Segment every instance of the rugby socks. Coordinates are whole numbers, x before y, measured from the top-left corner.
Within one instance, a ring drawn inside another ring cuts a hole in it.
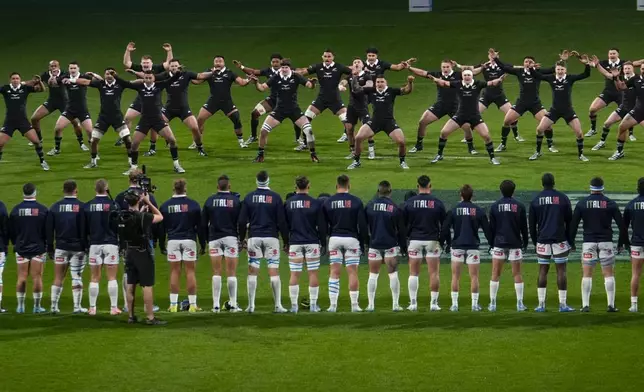
[[[479,298],[480,293],[471,293],[471,305],[473,308],[478,306]]]
[[[115,308],[118,307],[118,281],[116,280],[109,280],[107,284],[107,288],[108,294],[110,300],[110,304],[111,308]]]
[[[131,165],[133,166],[137,166],[138,164],[139,151],[131,151],[130,155],[131,159]]]
[[[289,294],[292,307],[293,308],[298,308],[298,301],[300,288],[299,285],[289,285]]]
[[[495,157],[494,150],[494,145],[492,141],[489,141],[491,142],[485,144],[485,147],[488,154],[491,159]]]
[[[406,156],[407,155],[399,155],[399,160],[401,164],[405,162]]]
[[[423,144],[424,137],[418,136],[417,138],[416,147],[422,146]]]
[[[559,303],[565,305],[567,305],[567,290],[558,290]]]
[[[258,156],[264,156],[264,153],[265,149],[261,147],[259,147],[258,150]]]
[[[447,139],[442,139],[444,138],[439,137],[438,148],[438,155],[443,155],[443,152],[447,143]]]
[[[629,136],[632,136],[634,133],[634,128],[632,127],[630,128],[629,129]]]
[[[438,291],[431,291],[430,294],[430,301],[431,305],[438,305],[439,293]]]
[[[610,277],[605,277],[604,279],[604,283],[607,296],[607,302],[609,307],[614,307],[615,305],[615,280],[614,276]]]
[[[466,139],[467,147],[468,147],[468,151],[470,152],[474,150],[473,138],[468,138],[470,139]]]
[[[512,122],[511,127],[512,131],[515,138],[519,136],[518,131],[518,125],[517,127],[518,121],[517,121],[513,123]]]
[[[229,299],[231,306],[236,307],[237,305],[237,278],[235,277],[228,277],[227,280],[227,285],[229,297]]]
[[[0,160],[2,160],[3,151],[1,149],[0,152]]]
[[[41,292],[33,292],[34,308],[40,308],[41,306],[41,302],[43,293]]]
[[[377,273],[370,273],[369,275],[367,288],[368,290],[368,304],[370,308],[374,308],[375,306],[375,293],[376,293],[379,274]]]
[[[173,306],[177,306],[178,304],[178,293],[170,293],[169,296],[170,304],[171,308]]]
[[[259,124],[259,120],[257,117],[256,119],[254,115],[251,115],[251,123],[250,121],[251,127],[251,135],[253,138],[257,138],[257,131]]]
[[[590,296],[592,288],[592,278],[590,277],[583,277],[582,280],[581,288],[582,294],[582,307],[586,307],[590,305],[589,300],[590,302]]]
[[[536,144],[536,151],[537,153],[541,153],[544,136],[545,135],[537,134],[536,139],[537,139]]]
[[[19,308],[24,309],[25,303],[26,292],[16,292],[17,306]]]
[[[617,143],[617,150],[619,153],[623,153],[624,147],[624,141],[618,140]]]
[[[577,143],[578,155],[580,155],[580,157],[583,153],[584,145],[584,139],[583,137],[577,139]]]
[[[170,147],[170,151],[171,155],[173,161],[177,161],[179,159],[178,148],[179,147],[173,146],[175,147]]]
[[[340,279],[338,279],[330,278],[328,282],[329,298],[331,307],[337,307],[338,300],[340,289]]]
[[[255,301],[257,286],[257,276],[255,275],[248,275],[247,280],[247,290],[248,296],[249,306],[250,310],[255,308]]]
[[[553,135],[554,133],[552,129],[550,128],[546,130],[545,129],[544,134],[547,142],[548,148],[549,148],[553,146]]]
[[[81,146],[82,146],[84,142],[83,141],[83,136],[82,131],[81,133],[77,135],[77,141],[80,147]]]
[[[60,286],[51,285],[51,309],[56,311],[59,307],[59,301],[63,288]]]
[[[122,287],[124,303],[124,308],[127,308],[127,273],[124,272],[123,274],[122,281]]]
[[[518,303],[522,303],[523,302],[524,292],[524,283],[516,283],[514,284],[517,301]]]
[[[319,297],[319,286],[314,286],[316,287],[309,286],[309,299],[310,307],[312,307],[317,306],[317,302]]]
[[[89,294],[89,304],[90,308],[95,308],[97,303],[97,299],[99,294],[99,283],[97,282],[90,282],[88,290]]]
[[[276,307],[282,307],[281,298],[281,281],[279,276],[272,276],[270,277],[271,289],[272,289],[275,306]]]
[[[398,307],[399,307],[400,287],[400,283],[399,279],[398,272],[392,272],[394,273],[389,273],[390,287],[392,294],[392,305],[394,309]]]
[[[601,141],[603,141],[605,142],[610,131],[610,128],[604,127],[603,128],[601,137]]]
[[[631,306],[637,308],[638,302],[638,297],[636,296],[631,296]]]
[[[540,288],[540,286],[537,290],[538,294],[538,300],[540,308],[542,306],[546,307],[545,306],[546,296],[546,288]]]
[[[39,128],[34,127],[39,140],[42,142],[43,138],[42,137],[42,133],[40,128],[38,127]]]
[[[221,287],[222,283],[222,277],[219,275],[213,275],[212,278],[212,290],[213,308],[220,308]]]
[[[72,294],[74,309],[79,309],[83,306],[81,306],[83,294],[82,284],[80,288],[72,289]]]
[[[352,308],[358,307],[359,293],[359,291],[351,291],[349,292],[351,304]]]
[[[302,135],[302,131],[301,128],[294,124],[293,126],[294,128],[295,135],[295,139],[298,140],[300,139]]]
[[[375,141],[373,139],[369,139],[371,140],[368,140],[368,149],[370,152],[374,150],[375,148]]]
[[[455,292],[453,291],[451,292],[451,296],[452,306],[454,307],[458,307],[458,304],[459,292]]]
[[[196,307],[197,305],[197,295],[188,295],[189,306],[190,305],[192,307]]]
[[[56,135],[54,139],[55,141],[55,149],[58,151],[60,151],[62,139],[62,137],[57,136]]]
[[[591,130],[596,130],[597,118],[596,114],[590,114],[589,119],[590,117],[591,125]]]
[[[497,281],[490,281],[489,285],[490,297],[490,304],[492,305],[496,305],[497,294],[499,289],[499,282]]]
[[[507,140],[511,129],[510,128],[510,127],[503,126],[502,129],[501,136],[501,144],[504,146],[508,145],[507,144]]]
[[[156,142],[151,141],[150,143],[149,150],[150,151],[156,151]]]
[[[417,305],[417,295],[418,291],[419,277],[410,275],[408,279],[408,288],[410,299],[410,305]]]

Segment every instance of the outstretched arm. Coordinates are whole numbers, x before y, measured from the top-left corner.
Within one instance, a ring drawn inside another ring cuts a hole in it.
[[[136,50],[134,42],[129,42],[126,48],[123,59],[123,64],[127,70],[128,69],[132,67],[131,55],[131,51],[132,52]]]
[[[245,79],[238,76],[235,80],[236,83],[241,86],[244,86],[248,85],[251,81],[251,79],[249,78],[245,78]]]
[[[233,64],[237,67],[242,71],[248,75],[253,75],[258,76],[262,75],[260,70],[244,66],[241,62],[237,60],[233,60]]]
[[[451,87],[451,83],[450,82],[445,80],[439,79],[433,76],[428,74],[427,77],[431,80],[439,87],[445,88],[449,88]]]
[[[421,77],[428,78],[428,71],[413,67],[409,67],[408,70],[415,75]]]
[[[169,70],[169,65],[170,61],[174,58],[173,54],[173,50],[171,44],[165,42],[162,46],[163,48],[166,52],[166,60],[164,61],[163,66],[165,70]]]
[[[418,60],[415,58],[410,58],[397,64],[392,64],[390,69],[394,71],[400,71],[404,69],[409,68],[411,64],[415,63]]]

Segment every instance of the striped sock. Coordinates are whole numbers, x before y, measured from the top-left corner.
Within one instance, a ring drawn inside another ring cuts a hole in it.
[[[330,302],[331,306],[337,306],[340,289],[340,280],[338,279],[330,278],[328,283],[329,295]]]

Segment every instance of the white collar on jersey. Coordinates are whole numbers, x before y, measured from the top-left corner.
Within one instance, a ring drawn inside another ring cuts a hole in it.
[[[69,80],[73,83],[77,82],[76,81],[81,75],[80,70],[75,76],[70,73],[69,78]]]
[[[556,77],[556,79],[558,82],[562,82],[567,78],[567,74],[564,74],[564,76],[562,78]]]
[[[267,190],[271,190],[270,189],[268,186],[264,187],[262,186],[258,186],[257,189]]]
[[[50,77],[54,76],[57,77],[61,75],[61,71],[59,69],[58,72],[55,76],[51,71],[48,71],[48,73]]]
[[[113,81],[111,82],[113,83],[110,83],[106,81],[105,82],[106,85],[111,88],[112,87],[116,84],[116,80],[115,80]]]
[[[449,77],[453,75],[454,71],[452,70],[451,69],[450,73],[446,74],[442,73],[442,76],[447,77]]]
[[[180,195],[172,195],[172,198],[184,198],[188,196],[186,194],[182,194]]]
[[[469,84],[467,83],[463,80],[462,83],[463,86],[469,88],[473,86],[474,84],[474,78]]]
[[[153,90],[155,86],[155,83],[151,83],[153,84],[149,86],[148,85],[144,83],[144,88],[147,90]]]
[[[609,66],[615,68],[613,67],[618,67],[621,63],[621,59],[618,58],[615,62],[610,62],[612,61],[608,60],[609,64]]]
[[[96,194],[95,197],[108,197],[108,194]]]
[[[530,69],[531,68],[523,68],[524,75],[525,74],[529,75],[531,74]]]
[[[276,68],[272,68],[272,66],[270,69],[273,74],[277,74],[280,70],[280,67]]]
[[[12,84],[8,85],[10,86],[11,90],[15,92],[21,89],[23,85],[21,84],[20,84],[16,87],[15,88]]]
[[[624,79],[627,80],[628,80],[635,76],[635,74],[631,75],[630,77],[625,74],[624,75]]]
[[[379,61],[378,57],[373,63],[370,63],[367,59],[367,64],[372,67],[374,67],[378,65]]]
[[[64,199],[77,199],[77,196],[64,196]]]
[[[220,74],[225,72],[226,71],[226,67],[224,67],[218,70],[215,71],[218,72]]]
[[[280,72],[280,77],[284,80],[286,80],[292,77],[293,73],[292,71],[288,71],[290,72],[286,75],[285,75]]]
[[[365,74],[364,70],[361,70],[358,75],[359,76],[363,76],[361,75]]]
[[[388,90],[388,86],[386,87],[381,91],[377,89],[376,90],[379,94],[383,94]]]
[[[323,67],[326,69],[329,69],[333,67],[334,65],[335,67],[335,63],[333,62],[328,65],[325,63],[323,63]]]

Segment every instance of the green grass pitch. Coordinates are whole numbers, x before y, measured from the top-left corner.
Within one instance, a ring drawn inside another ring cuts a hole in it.
[[[617,266],[617,304],[623,313],[604,314],[605,296],[601,275],[595,275],[591,314],[557,314],[555,307],[557,291],[553,274],[548,289],[549,314],[515,314],[512,278],[507,270],[501,280],[498,314],[469,312],[469,278],[462,277],[460,314],[449,314],[449,265],[441,265],[441,313],[428,313],[427,270],[421,270],[420,313],[391,313],[387,273],[381,273],[375,314],[350,314],[346,276],[341,280],[340,314],[272,315],[272,300],[265,266],[259,279],[257,314],[160,315],[171,323],[160,330],[129,325],[102,312],[98,317],[7,315],[0,316],[0,391],[23,391],[29,389],[107,391],[271,391],[280,390],[413,391],[642,390],[643,317],[626,313],[629,303],[630,264],[622,261]],[[433,14],[408,14],[405,1],[349,4],[328,0],[323,8],[291,0],[272,5],[256,1],[224,3],[161,1],[149,6],[137,4],[131,13],[127,1],[112,4],[51,11],[44,5],[30,27],[8,31],[0,40],[0,76],[16,70],[27,76],[45,71],[49,59],[78,60],[82,70],[100,73],[107,65],[119,68],[127,41],[138,43],[133,60],[150,53],[156,62],[163,58],[162,42],[172,42],[176,56],[195,71],[211,66],[213,54],[225,54],[229,68],[235,58],[254,68],[267,65],[269,54],[278,51],[301,67],[318,61],[326,46],[335,49],[337,62],[347,64],[368,46],[378,46],[382,58],[392,62],[417,56],[419,68],[437,69],[445,56],[466,64],[483,60],[489,47],[500,49],[503,60],[517,64],[528,54],[544,64],[553,63],[562,47],[604,57],[609,47],[618,46],[624,59],[644,58],[637,32],[643,22],[632,1],[497,1],[492,4],[470,0],[436,1]],[[496,196],[499,181],[511,177],[522,192],[538,191],[542,172],[553,171],[560,189],[583,194],[592,175],[603,175],[610,194],[634,194],[636,180],[644,174],[640,157],[644,149],[644,132],[635,130],[641,140],[626,146],[627,158],[618,162],[606,161],[614,147],[615,127],[606,150],[590,152],[598,137],[586,139],[588,164],[577,161],[573,134],[561,121],[554,129],[559,154],[546,153],[540,162],[527,161],[534,148],[535,119],[524,115],[518,126],[527,143],[510,143],[508,151],[499,155],[503,165],[493,168],[483,155],[468,159],[456,133],[446,148],[447,161],[430,166],[442,120],[429,128],[423,153],[407,158],[412,170],[404,172],[398,167],[395,147],[380,133],[376,138],[378,158],[352,173],[352,191],[367,201],[374,193],[378,181],[388,179],[397,190],[414,189],[417,175],[430,174],[435,189],[454,199],[461,184],[471,183],[482,199]],[[270,172],[272,188],[284,194],[292,189],[295,175],[309,175],[314,194],[334,191],[334,178],[346,168],[347,145],[336,144],[342,125],[327,112],[313,122],[322,164],[310,164],[307,154],[293,153],[293,131],[289,122],[272,132],[264,166],[251,165],[256,149],[239,150],[229,120],[218,114],[207,123],[205,144],[210,157],[202,158],[187,149],[191,135],[179,121],[170,124],[178,138],[190,196],[202,202],[215,190],[217,176],[224,172],[232,178],[233,190],[243,194],[254,188],[254,177],[260,167]],[[79,182],[81,200],[92,198],[94,179],[106,177],[115,193],[126,187],[124,150],[111,146],[116,136],[110,132],[102,141],[100,169],[89,171],[81,168],[90,158],[79,150],[70,128],[65,133],[62,155],[48,160],[53,171],[41,172],[32,148],[18,136],[5,148],[0,168],[0,198],[10,208],[19,201],[21,184],[30,180],[39,186],[39,200],[48,206],[61,196],[62,182],[70,177]],[[435,99],[435,86],[417,78],[413,94],[397,99],[396,116],[412,147],[418,118]],[[173,176],[169,153],[161,147],[156,157],[140,159],[159,188],[157,198],[161,201],[170,197]],[[591,78],[575,85],[574,104],[585,131],[588,127],[587,109],[604,82],[595,70]],[[232,90],[248,137],[250,110],[264,97],[251,86]],[[4,308],[15,310],[15,259],[10,255],[4,274]],[[200,306],[210,309],[210,265],[203,256],[198,269]],[[157,257],[156,303],[167,308],[168,277],[165,259]],[[526,305],[536,306],[536,264],[531,256],[524,266]],[[569,304],[580,306],[580,266],[576,259],[569,267]],[[494,108],[483,114],[497,143],[500,137],[501,113]],[[207,100],[207,86],[191,86],[190,99],[194,113]],[[238,268],[240,304],[246,306],[245,252]],[[490,264],[481,267],[481,304],[487,306]],[[52,147],[55,115],[42,122],[46,150]],[[329,305],[326,284],[328,266],[321,267],[320,305]],[[46,264],[44,305],[48,307],[53,266]],[[400,267],[402,305],[407,303],[407,266]],[[504,85],[512,102],[518,94],[518,83],[510,75]],[[98,93],[90,89],[87,95],[94,121],[98,113]],[[72,310],[69,278],[60,304],[64,312]],[[282,258],[283,302],[288,305],[286,256]],[[366,303],[367,267],[361,266],[361,305]],[[401,85],[408,73],[388,73],[390,85]],[[29,113],[45,100],[44,94],[30,97]],[[300,103],[304,109],[317,92],[301,92]],[[105,283],[101,284],[100,310],[108,309]],[[550,87],[541,85],[543,104],[550,104]],[[583,66],[572,60],[569,73],[581,72]],[[615,108],[611,107],[599,113],[599,125]],[[129,92],[123,100],[123,110],[134,97]],[[301,294],[306,294],[306,281],[303,277]],[[481,139],[474,139],[482,153]],[[29,16],[30,9],[16,12]]]

